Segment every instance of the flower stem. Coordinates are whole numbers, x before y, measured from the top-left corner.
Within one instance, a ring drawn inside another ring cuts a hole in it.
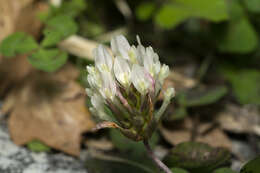
[[[155,155],[152,150],[147,140],[144,140],[143,142],[147,151],[147,152],[149,156],[160,169],[166,173],[172,173],[172,171],[159,159]]]

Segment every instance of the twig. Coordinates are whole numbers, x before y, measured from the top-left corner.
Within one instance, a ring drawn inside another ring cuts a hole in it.
[[[59,48],[79,57],[83,58],[87,58],[88,59],[93,60],[92,52],[98,45],[98,43],[94,41],[87,39],[84,38],[76,35],[73,35],[71,36],[65,40],[59,43]]]
[[[159,168],[166,173],[172,173],[172,172],[161,160],[156,157],[151,148],[147,140],[144,140],[143,142],[147,151],[147,152],[150,157]]]
[[[117,7],[122,14],[126,19],[131,19],[133,15],[132,16],[132,12],[128,4],[125,0],[114,0],[115,3]]]

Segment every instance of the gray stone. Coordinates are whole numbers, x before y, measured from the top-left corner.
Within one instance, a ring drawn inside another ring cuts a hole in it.
[[[18,146],[13,143],[10,138],[7,127],[5,123],[0,121],[0,173],[88,173],[85,166],[85,162],[86,152],[82,152],[82,156],[78,159],[61,153],[44,153],[46,152],[39,153],[35,153],[27,149],[28,148]]]

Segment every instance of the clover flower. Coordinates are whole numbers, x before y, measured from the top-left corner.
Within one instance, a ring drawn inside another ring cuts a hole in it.
[[[162,89],[163,82],[169,73],[169,68],[166,64],[161,65],[158,54],[154,52],[153,47],[144,47],[137,35],[138,46],[130,46],[127,40],[124,36],[120,35],[111,39],[112,56],[110,53],[104,46],[100,45],[93,51],[95,62],[95,66],[87,66],[88,75],[87,79],[90,87],[85,90],[91,99],[92,106],[90,110],[93,114],[97,115],[101,120],[108,121],[115,123],[122,133],[126,136],[137,141],[150,138],[174,94],[174,89],[172,88],[167,89],[164,93],[164,100],[161,108],[157,111],[154,110],[154,106]],[[112,117],[110,112],[112,112],[113,116]]]

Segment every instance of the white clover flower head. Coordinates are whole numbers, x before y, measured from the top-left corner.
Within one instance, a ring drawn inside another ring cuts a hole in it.
[[[166,64],[161,65],[158,54],[154,52],[153,48],[150,46],[145,48],[141,43],[140,39],[137,35],[138,46],[130,45],[126,38],[121,35],[112,38],[111,43],[112,55],[104,46],[100,45],[93,51],[95,62],[95,66],[87,66],[88,75],[87,78],[89,86],[86,90],[87,95],[91,98],[92,107],[90,109],[91,112],[98,115],[101,120],[112,120],[109,114],[105,111],[104,107],[108,107],[113,114],[114,122],[120,127],[122,132],[127,136],[135,140],[139,140],[149,137],[154,128],[155,121],[159,121],[161,116],[168,105],[170,100],[174,95],[174,89],[172,88],[167,89],[164,94],[165,98],[162,106],[157,113],[154,113],[154,106],[156,102],[164,81],[169,73],[169,68]]]

